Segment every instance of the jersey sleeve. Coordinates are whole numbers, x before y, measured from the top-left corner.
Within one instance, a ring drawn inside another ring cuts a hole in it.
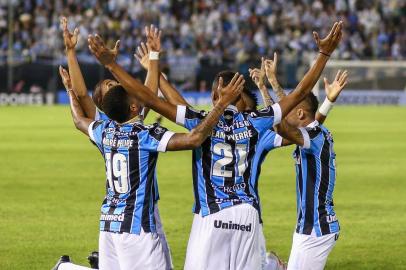
[[[268,151],[270,151],[276,148],[278,148],[282,146],[282,137],[274,131],[272,130],[268,130],[265,134],[263,138],[265,149]]]
[[[150,151],[151,152],[165,152],[168,144],[171,138],[175,133],[163,127],[156,123],[156,124],[149,126],[147,130],[142,131],[139,135],[139,144],[140,150]]]
[[[317,126],[318,127],[310,128],[299,128],[302,134],[304,142],[302,148],[310,152],[314,152],[320,150],[321,145],[320,143],[320,139],[323,135],[321,128]]]
[[[108,116],[103,112],[100,110],[96,108],[95,119],[94,119],[95,121],[102,120],[109,120]]]
[[[282,115],[280,106],[277,102],[271,106],[269,106],[260,110],[249,113],[249,117],[254,126],[257,130],[262,130],[266,131],[272,129],[273,126],[279,124],[281,121]]]
[[[99,120],[91,123],[88,128],[88,133],[91,141],[101,150],[102,150],[102,135],[104,127],[105,121],[101,120]]]
[[[191,130],[197,126],[206,116],[207,112],[203,111],[199,111],[189,107],[182,105],[178,105],[177,108],[176,122],[177,124],[182,126],[189,130]]]

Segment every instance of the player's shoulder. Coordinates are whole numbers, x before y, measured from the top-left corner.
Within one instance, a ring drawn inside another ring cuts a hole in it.
[[[142,130],[140,131],[146,131],[142,133],[148,133],[148,135],[159,138],[158,137],[163,135],[168,129],[162,126],[158,123],[152,123],[154,124],[145,125],[141,125]]]
[[[187,106],[186,109],[185,114],[185,118],[188,119],[202,119],[207,116],[208,112],[204,110],[195,109],[195,108]]]
[[[99,120],[95,120],[93,123],[92,121],[91,128],[94,130],[98,128],[101,129],[114,126],[114,121],[113,121],[109,119],[104,120],[100,119]]]
[[[255,119],[255,118],[268,117],[274,114],[273,107],[271,106],[265,106],[267,107],[259,108],[260,109],[247,110],[241,113],[244,115],[244,116]]]

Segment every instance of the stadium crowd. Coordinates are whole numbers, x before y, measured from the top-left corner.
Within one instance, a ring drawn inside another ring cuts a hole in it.
[[[400,60],[406,58],[406,1],[399,0],[260,0],[213,1],[127,0],[111,0],[107,1],[85,0],[24,0],[14,1],[14,53],[17,60],[21,62],[63,58],[63,46],[59,31],[59,14],[65,14],[73,25],[80,25],[79,59],[83,62],[95,62],[87,47],[86,38],[89,33],[98,33],[111,44],[112,40],[121,39],[120,63],[136,74],[141,68],[133,56],[135,48],[141,42],[143,26],[154,23],[164,30],[163,46],[167,56],[165,62],[172,81],[179,83],[189,82],[197,76],[204,76],[191,85],[186,84],[181,88],[192,89],[207,89],[205,74],[215,73],[219,69],[230,67],[241,72],[246,72],[249,66],[257,64],[260,55],[270,55],[275,50],[280,53],[284,69],[285,81],[288,86],[297,82],[296,76],[301,76],[300,68],[306,66],[310,58],[309,52],[315,49],[311,30],[318,30],[323,36],[331,24],[339,18],[345,22],[344,37],[339,48],[333,57],[344,59],[389,59]],[[0,62],[5,63],[8,45],[7,1],[2,0],[0,4]]]

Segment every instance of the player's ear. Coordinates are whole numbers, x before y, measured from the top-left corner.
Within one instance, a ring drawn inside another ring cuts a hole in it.
[[[304,113],[305,113],[303,109],[299,108],[300,109],[297,109],[296,113],[299,120],[303,120],[304,116],[305,116]]]

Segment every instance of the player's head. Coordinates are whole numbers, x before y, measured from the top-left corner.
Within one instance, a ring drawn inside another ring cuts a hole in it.
[[[133,118],[140,114],[141,108],[136,98],[128,94],[126,90],[119,84],[118,84],[111,87],[104,96],[102,102],[102,108],[105,114],[111,119],[119,123],[123,123]]]
[[[92,97],[93,100],[97,108],[102,109],[102,104],[104,95],[107,93],[110,88],[118,84],[118,82],[114,80],[109,79],[105,79],[98,82],[95,87]]]
[[[244,86],[243,93],[240,95],[235,97],[235,99],[232,103],[234,106],[238,103],[242,104],[245,109],[255,109],[258,103],[257,97],[256,97],[255,93],[248,89],[248,88],[245,83]],[[223,78],[223,86],[227,86],[229,84],[236,73],[237,72],[229,71],[231,70],[226,70],[218,73],[215,78],[212,87],[212,101],[214,105],[217,102],[218,98],[218,87],[219,77]]]
[[[301,127],[301,123],[311,120],[314,121],[316,113],[317,112],[319,103],[317,98],[312,92],[307,95],[305,99],[296,106],[286,117],[286,119],[290,125],[297,127]]]

